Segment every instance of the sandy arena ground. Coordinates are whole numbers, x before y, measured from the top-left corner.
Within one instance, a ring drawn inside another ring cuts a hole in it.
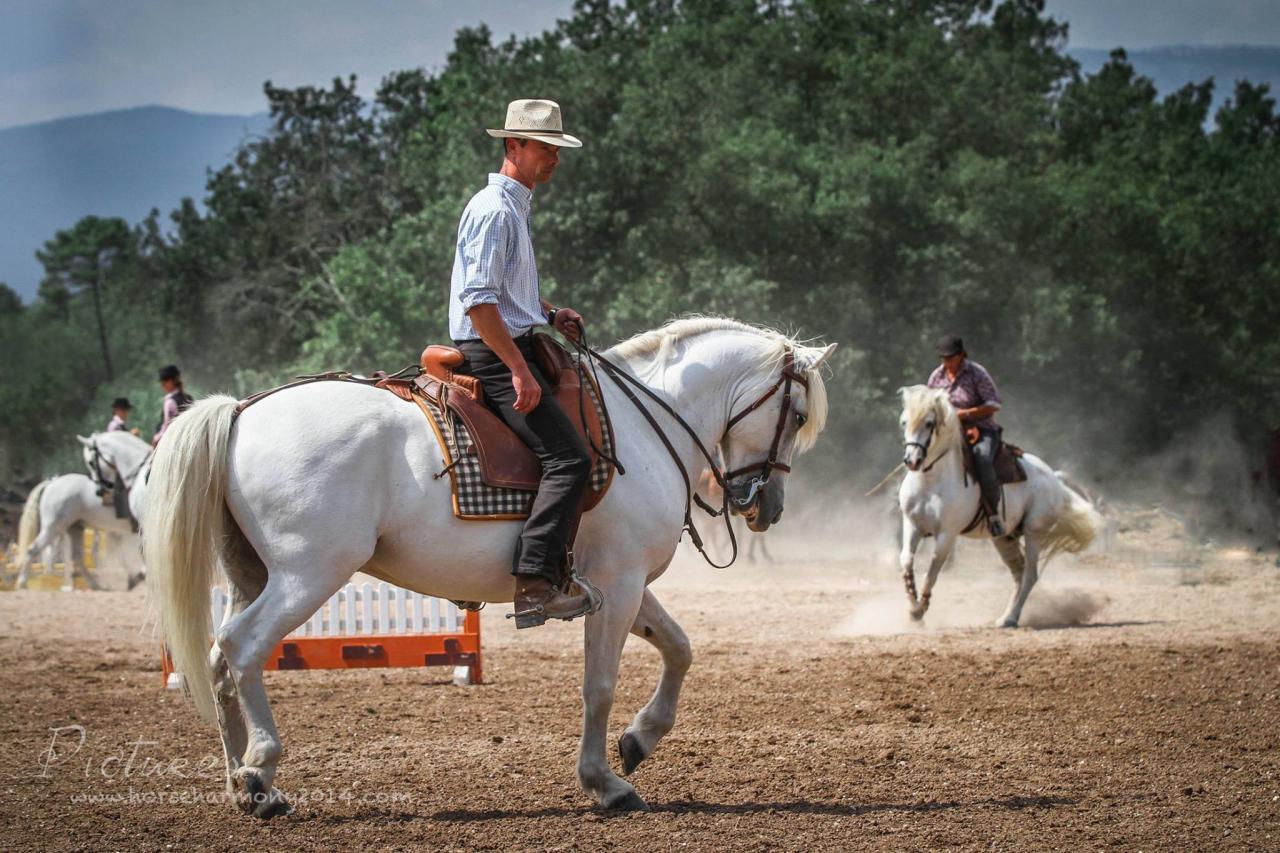
[[[971,544],[942,577],[923,629],[908,624],[895,569],[865,531],[850,527],[837,542],[818,542],[802,517],[769,541],[778,561],[717,572],[683,558],[654,588],[694,641],[695,655],[676,728],[632,778],[654,811],[623,815],[596,812],[578,788],[573,769],[579,728],[580,627],[563,624],[517,635],[498,606],[484,612],[487,685],[456,688],[440,669],[268,673],[268,686],[287,751],[277,783],[293,797],[298,813],[266,824],[239,814],[228,803],[192,804],[181,798],[217,797],[222,789],[219,739],[178,696],[161,688],[154,642],[143,626],[144,593],[0,593],[0,849],[657,849],[1280,849],[1280,572],[1269,555],[1189,542],[1159,511],[1130,510],[1117,524],[1103,553],[1057,562],[1031,599],[1022,630],[986,628],[1001,610],[1012,584],[988,545]],[[635,638],[627,645],[610,734],[615,738],[657,683],[658,654]],[[53,759],[48,755],[55,729],[77,725],[85,728],[84,746],[65,728]]]

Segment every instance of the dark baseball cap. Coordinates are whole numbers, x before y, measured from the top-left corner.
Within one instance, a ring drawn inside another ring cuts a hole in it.
[[[159,381],[172,380],[176,380],[180,378],[180,369],[175,365],[170,364],[161,368],[159,372]]]
[[[937,354],[941,357],[951,357],[965,352],[964,342],[960,336],[952,334],[942,335],[937,342]]]
[[[112,404],[112,409],[120,409],[131,410],[132,406],[129,400],[125,397],[115,398]]]

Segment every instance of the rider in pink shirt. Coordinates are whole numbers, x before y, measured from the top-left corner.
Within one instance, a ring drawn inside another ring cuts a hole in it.
[[[159,377],[160,384],[166,395],[162,405],[162,417],[152,441],[152,447],[157,444],[171,423],[175,419],[192,404],[193,400],[184,390],[179,369],[174,365],[168,365],[160,370]]]

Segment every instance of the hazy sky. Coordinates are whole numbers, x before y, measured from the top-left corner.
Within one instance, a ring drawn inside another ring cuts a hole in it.
[[[207,112],[250,113],[264,109],[261,85],[267,78],[280,85],[325,84],[334,76],[357,73],[367,94],[388,71],[419,66],[436,67],[444,60],[457,27],[485,22],[499,35],[537,33],[571,12],[572,0],[187,0],[0,0],[0,127],[69,115],[147,104],[160,104]],[[1072,22],[1072,46],[1133,48],[1165,44],[1280,44],[1280,0],[1048,0],[1049,11]]]

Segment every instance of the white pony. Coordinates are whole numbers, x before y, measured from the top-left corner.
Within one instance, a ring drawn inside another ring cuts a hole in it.
[[[938,573],[953,551],[958,536],[991,538],[985,522],[964,533],[978,513],[981,486],[965,476],[960,423],[945,391],[920,385],[899,389],[904,405],[901,419],[905,448],[903,462],[908,471],[898,491],[903,529],[900,563],[913,618],[920,619],[927,610]],[[1057,473],[1036,456],[1026,453],[1021,460],[1028,476],[1025,482],[1005,485],[1002,518],[1009,535],[991,540],[1017,584],[1004,613],[995,622],[997,627],[1016,628],[1025,602],[1043,565],[1058,551],[1078,552],[1089,546],[1102,526],[1102,518],[1087,500],[1067,486]],[[923,536],[935,537],[934,556],[917,599],[914,570],[915,553]],[[1025,549],[1017,542],[1020,534],[1025,540]]]
[[[236,417],[237,400],[220,395],[201,401],[175,421],[161,440],[153,461],[143,525],[144,549],[165,637],[199,711],[219,726],[227,764],[227,786],[244,808],[265,819],[291,810],[284,796],[272,786],[282,749],[263,684],[263,666],[272,647],[309,616],[358,570],[425,594],[459,600],[510,602],[514,586],[509,567],[521,523],[460,521],[453,516],[442,456],[420,410],[384,391],[355,383],[318,382],[266,397]],[[575,546],[576,570],[602,592],[603,606],[585,620],[584,720],[577,769],[582,788],[604,807],[643,809],[646,803],[608,765],[605,740],[622,648],[629,632],[644,638],[662,652],[663,670],[656,692],[618,741],[626,774],[650,754],[674,723],[678,693],[692,657],[686,635],[646,587],[668,567],[681,535],[689,487],[658,437],[613,381],[600,377],[625,468],[600,505],[584,516]],[[833,348],[808,347],[778,333],[721,318],[688,318],[625,341],[606,354],[683,416],[706,447],[719,445],[730,468],[750,468],[776,447],[780,468],[764,482],[744,472],[729,483],[736,509],[756,531],[767,529],[782,514],[787,462],[813,444],[826,419],[826,395],[818,368]],[[694,481],[706,466],[691,437],[652,401],[646,401]],[[210,590],[220,566],[230,588],[227,612],[210,651]],[[750,410],[730,428],[731,416]]]
[[[16,588],[23,589],[27,584],[32,562],[39,553],[52,551],[54,545],[65,537],[69,542],[71,552],[64,557],[65,572],[62,589],[67,590],[74,588],[73,575],[81,574],[93,590],[101,588],[93,574],[85,572],[83,558],[83,537],[78,533],[87,525],[106,535],[109,542],[108,551],[115,557],[126,560],[131,589],[136,583],[138,575],[133,572],[136,562],[137,538],[128,519],[118,518],[113,506],[105,506],[91,477],[80,474],[65,474],[40,483],[29,495],[19,522],[19,532]],[[45,556],[46,567],[52,563],[52,558]]]

